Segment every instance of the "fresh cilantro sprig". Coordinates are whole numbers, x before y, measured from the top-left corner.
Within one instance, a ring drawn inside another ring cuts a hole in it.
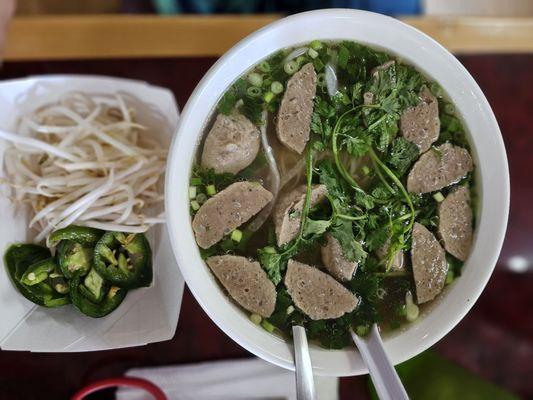
[[[297,237],[287,244],[283,246],[278,250],[271,246],[258,249],[258,258],[260,263],[273,283],[277,285],[282,279],[281,273],[286,267],[288,260],[299,252],[303,246],[315,240],[323,234],[328,227],[323,224],[318,225],[308,218],[311,202],[311,197],[313,173],[313,146],[308,144],[306,152],[306,190],[304,202],[300,218],[301,218],[300,227]]]

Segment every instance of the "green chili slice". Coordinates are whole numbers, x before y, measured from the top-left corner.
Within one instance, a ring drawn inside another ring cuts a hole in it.
[[[150,246],[144,234],[125,233],[117,232],[106,232],[95,246],[94,255],[94,266],[97,272],[107,281],[114,285],[130,289],[138,287],[149,286],[152,280],[152,258]]]
[[[70,294],[72,303],[81,313],[94,318],[104,317],[116,309],[123,301],[127,293],[127,289],[112,286],[102,292],[103,294],[101,300],[98,302],[93,301],[92,291],[95,288],[90,288],[86,286],[87,278],[82,282],[80,277],[76,276],[69,282],[70,286]],[[87,276],[91,275],[92,271]]]
[[[45,247],[32,244],[14,244],[8,248],[4,255],[4,262],[11,280],[20,293],[29,300],[36,304],[47,307],[56,307],[64,305],[70,302],[69,296],[65,294],[69,291],[68,290],[62,277],[51,257],[50,251]],[[33,271],[35,275],[35,279],[29,279],[29,274]],[[31,285],[26,284],[23,282],[31,282]]]
[[[93,228],[81,226],[71,225],[65,228],[60,229],[52,233],[49,237],[49,242],[50,246],[54,246],[63,240],[69,240],[88,246],[94,246],[103,234],[104,232],[100,230]]]
[[[70,240],[60,240],[57,250],[58,263],[64,276],[69,279],[76,275],[85,276],[91,268],[93,260],[93,246],[89,246]]]

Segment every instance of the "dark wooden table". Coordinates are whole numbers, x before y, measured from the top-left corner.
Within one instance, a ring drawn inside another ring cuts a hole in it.
[[[533,321],[532,317],[533,255],[533,55],[481,55],[459,57],[484,91],[496,114],[506,143],[511,173],[511,213],[506,241],[495,272],[480,299],[465,319],[448,335],[435,346],[436,351],[481,376],[525,398],[533,396]],[[175,337],[169,341],[135,348],[89,353],[46,354],[0,351],[0,399],[66,399],[78,388],[97,379],[116,376],[133,367],[179,364],[210,360],[249,357],[249,353],[236,344],[214,325],[186,289]],[[183,106],[195,85],[215,60],[211,58],[182,58],[178,59],[155,59],[6,63],[0,73],[0,80],[38,74],[65,73],[100,74],[138,79],[170,88],[174,93],[179,104]],[[342,399],[367,399],[366,377],[341,378],[340,390]],[[512,262],[521,256],[529,265],[529,272],[511,272],[509,266]]]

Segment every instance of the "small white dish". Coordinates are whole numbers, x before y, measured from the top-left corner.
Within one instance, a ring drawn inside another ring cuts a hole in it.
[[[37,306],[26,299],[15,289],[2,263],[0,274],[0,349],[5,350],[22,350],[38,352],[65,352],[103,350],[141,345],[171,339],[175,333],[184,287],[184,283],[171,252],[166,228],[160,225],[151,229],[148,234],[154,257],[154,283],[149,287],[130,291],[121,305],[114,312],[103,318],[95,319],[85,316],[70,306],[51,309]],[[119,92],[137,108],[139,122],[150,127],[150,132],[156,134],[164,143],[168,143],[175,132],[178,120],[178,107],[170,90],[150,85],[145,82],[107,77],[64,75],[50,75],[0,82],[0,128],[14,132],[19,115],[56,100],[65,92],[74,91],[108,94]],[[3,253],[11,243],[28,241],[27,216],[25,212],[17,212],[8,197],[10,190],[4,185],[0,190],[0,249]],[[3,153],[8,144],[0,139],[0,162],[3,166]]]
[[[381,15],[357,10],[331,9],[297,14],[275,22],[245,38],[225,54],[206,74],[194,91],[182,113],[177,134],[171,146],[166,177],[166,212],[172,248],[187,284],[199,303],[218,326],[239,344],[259,357],[285,368],[294,369],[292,347],[282,338],[272,335],[253,324],[243,312],[227,298],[201,259],[191,227],[187,191],[191,167],[204,126],[220,97],[231,84],[248,69],[277,50],[305,43],[315,39],[328,40],[347,39],[383,49],[400,57],[440,84],[456,106],[467,128],[476,165],[479,200],[475,240],[471,255],[464,266],[463,275],[449,287],[432,306],[432,311],[402,331],[384,338],[385,350],[394,364],[402,362],[427,349],[452,329],[467,313],[478,298],[490,277],[502,246],[507,223],[509,204],[509,178],[506,154],[500,131],[492,110],[478,85],[458,60],[439,44],[423,33],[395,19]],[[360,356],[353,348],[337,351],[326,350],[312,345],[310,349],[315,374],[342,376],[364,374],[367,370]]]

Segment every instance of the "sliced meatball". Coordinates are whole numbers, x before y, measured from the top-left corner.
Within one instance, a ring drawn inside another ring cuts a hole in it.
[[[283,96],[279,109],[277,121],[277,134],[279,139],[285,146],[299,154],[302,153],[309,139],[311,119],[313,108],[313,102],[316,92],[317,75],[311,62],[305,65],[288,80],[286,90]]]
[[[253,124],[243,115],[236,113],[229,115],[219,114],[214,123],[206,138],[201,159],[201,165],[206,168],[212,168],[217,173],[231,173],[236,174],[251,164],[257,155],[260,148],[260,134],[258,128]]]
[[[445,252],[433,234],[425,227],[419,223],[415,223],[412,232],[412,244],[411,255],[412,267],[418,303],[423,303],[434,299],[443,289],[448,268],[445,256]]]
[[[421,194],[436,191],[459,181],[469,172],[473,170],[473,161],[469,153],[466,149],[447,143],[445,143],[435,148],[432,148],[420,156],[411,169],[407,179],[407,188],[409,192]]]
[[[425,153],[439,137],[440,129],[440,123],[437,99],[426,86],[419,92],[420,103],[414,107],[410,107],[403,111],[400,120],[400,131],[404,138],[418,146],[420,153]]]
[[[446,197],[439,205],[438,211],[439,219],[439,233],[444,243],[445,250],[460,260],[465,261],[469,255],[472,244],[473,231],[472,222],[472,211],[470,203],[470,193],[468,187],[461,186]]]
[[[301,223],[301,213],[305,202],[306,186],[303,185],[283,195],[277,203],[273,211],[273,216],[278,247],[294,239],[297,235],[299,231]],[[315,185],[312,187],[310,204],[311,208],[323,201],[326,197],[327,191],[325,185]]]
[[[205,249],[210,247],[215,244],[232,231],[247,221],[256,214],[272,200],[273,195],[259,184],[243,181],[245,182],[237,182],[232,184],[206,201],[200,208],[194,217],[192,225],[198,245]]]
[[[390,269],[393,271],[405,271],[405,255],[403,251],[397,251],[394,255]],[[382,246],[374,251],[379,260],[384,260],[388,255],[390,244],[390,237]]]
[[[376,67],[371,70],[371,75],[375,78],[377,78],[380,71],[384,71],[388,69],[390,67],[394,65],[395,65],[395,60],[390,60]]]
[[[284,281],[288,291],[296,306],[313,320],[332,319],[340,317],[346,313],[354,310],[358,304],[358,300],[355,295],[329,275],[316,268],[293,260],[289,260]]]
[[[269,317],[274,311],[276,300],[276,292],[274,284],[269,280],[267,275],[258,262],[240,256],[228,255],[209,257],[206,262],[214,274],[224,287],[232,298],[240,305],[247,310],[265,317]]]
[[[326,246],[321,247],[322,260],[329,273],[336,279],[340,281],[347,281],[351,280],[358,265],[358,262],[347,260],[343,252],[340,242],[331,234],[327,232],[326,237]]]

